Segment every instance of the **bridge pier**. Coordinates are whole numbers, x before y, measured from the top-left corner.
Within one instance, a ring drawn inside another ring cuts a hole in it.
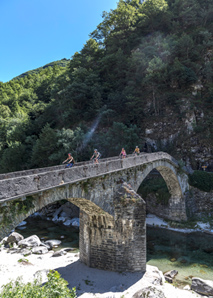
[[[101,214],[99,209],[94,209],[92,214],[84,211],[80,211],[80,235],[79,239],[80,253],[80,260],[88,266],[105,270],[116,271],[120,272],[127,271],[133,272],[138,271],[146,271],[146,208],[145,203],[141,197],[137,194],[124,182],[119,188],[114,197],[114,217],[105,212]]]

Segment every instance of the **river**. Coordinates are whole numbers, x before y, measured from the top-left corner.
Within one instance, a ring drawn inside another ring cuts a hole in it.
[[[150,265],[156,266],[163,272],[174,269],[178,271],[178,274],[176,278],[175,283],[178,287],[182,287],[186,284],[191,284],[191,278],[194,276],[204,279],[213,280],[213,236],[200,232],[195,232],[187,234],[154,227],[147,227],[147,263]],[[63,241],[58,249],[64,247],[74,247],[78,251],[79,237],[78,228],[72,227],[67,227],[62,224],[57,224],[51,221],[45,220],[38,217],[28,217],[26,226],[17,227],[16,231],[26,237],[36,234],[41,240],[54,239],[58,239]]]

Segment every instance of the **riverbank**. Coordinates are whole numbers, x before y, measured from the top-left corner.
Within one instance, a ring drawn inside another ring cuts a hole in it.
[[[1,264],[0,265],[0,287],[11,280],[15,280],[18,276],[22,276],[24,282],[32,282],[35,277],[38,276],[38,272],[42,272],[43,282],[46,280],[46,272],[51,269],[57,270],[65,280],[69,281],[69,288],[76,287],[77,293],[77,297],[86,298],[94,297],[101,298],[118,298],[123,297],[128,298],[132,298],[135,293],[140,290],[149,286],[154,287],[165,294],[165,297],[180,298],[199,298],[203,297],[191,291],[179,289],[165,282],[162,274],[156,267],[147,265],[147,270],[146,274],[138,273],[119,273],[89,268],[79,261],[79,255],[75,253],[68,253],[59,257],[52,257],[53,252],[51,251],[44,255],[38,255],[32,254],[25,258],[19,254],[10,254],[5,250],[1,250],[0,255]],[[20,259],[27,259],[29,262],[20,262]]]
[[[154,227],[159,227],[161,228],[170,230],[183,233],[202,232],[206,233],[211,234],[213,235],[213,229],[208,222],[206,223],[200,221],[196,222],[196,225],[192,228],[183,227],[181,228],[172,227],[168,222],[161,218],[160,218],[153,214],[147,214],[146,221],[147,226]]]
[[[25,283],[30,282],[41,272],[45,283],[46,273],[51,269],[57,270],[65,280],[69,281],[69,288],[76,287],[79,298],[88,298],[92,297],[101,298],[132,298],[137,291],[148,286],[154,286],[164,293],[165,297],[180,298],[187,298],[204,297],[189,291],[180,289],[170,284],[164,282],[156,284],[156,280],[164,279],[156,266],[157,266],[164,272],[175,269],[179,271],[178,276],[197,276],[198,272],[203,271],[202,279],[211,279],[206,272],[208,269],[202,263],[200,266],[193,264],[193,268],[189,267],[188,259],[184,253],[181,258],[176,260],[167,256],[162,258],[163,263],[167,262],[165,269],[162,265],[159,257],[162,252],[162,247],[152,239],[150,242],[147,242],[147,246],[155,247],[160,250],[157,254],[158,258],[153,258],[153,265],[148,258],[147,270],[146,274],[136,273],[120,273],[112,272],[90,268],[80,262],[78,253],[69,253],[56,257],[52,257],[53,251],[40,255],[33,254],[25,257],[19,253],[7,253],[7,249],[0,248],[0,287],[4,284],[8,283],[10,279],[15,280],[18,276],[22,276]],[[147,219],[147,225],[151,227],[161,227],[158,230],[166,229],[185,234],[198,231],[199,233],[204,231],[208,228],[201,223],[201,227],[205,229],[179,229],[170,227],[167,222],[154,215],[148,214]],[[66,238],[65,227],[60,231],[57,225],[57,231],[61,237],[60,238],[68,244],[64,238]],[[181,273],[181,268],[186,266],[190,268],[187,275]],[[50,230],[45,223],[45,235],[47,230],[53,235],[53,230],[51,226]],[[185,282],[191,285],[191,278]],[[28,261],[20,262],[21,259],[27,259]],[[178,240],[182,244],[180,245],[185,247],[183,242]],[[18,228],[23,228],[29,224],[24,225]],[[38,219],[36,219],[36,226],[38,226]],[[31,234],[33,229],[30,225]],[[197,250],[192,253],[198,254]],[[65,233],[62,238],[62,231]],[[32,232],[35,234],[38,230]],[[40,230],[42,230],[39,223]],[[25,230],[19,231],[21,233]],[[181,233],[176,233],[180,235]]]

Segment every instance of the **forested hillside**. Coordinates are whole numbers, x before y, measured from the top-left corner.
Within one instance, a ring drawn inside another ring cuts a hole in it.
[[[0,172],[15,171],[29,168],[60,164],[66,157],[67,152],[71,152],[77,160],[86,160],[92,155],[93,149],[97,147],[104,157],[118,155],[123,145],[128,153],[133,151],[136,144],[143,149],[146,143],[148,151],[163,150],[168,152],[178,159],[182,159],[196,169],[207,163],[211,170],[213,141],[213,37],[213,0],[120,0],[116,9],[103,13],[103,20],[80,51],[64,64],[56,63],[18,77],[6,83],[0,83]]]

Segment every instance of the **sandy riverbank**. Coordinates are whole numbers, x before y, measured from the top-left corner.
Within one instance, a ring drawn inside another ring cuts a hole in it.
[[[21,254],[12,254],[0,248],[0,287],[11,280],[15,280],[17,277],[22,276],[24,282],[31,282],[35,277],[36,272],[41,271],[47,271],[51,269],[57,270],[65,280],[69,281],[69,288],[76,287],[77,291],[78,297],[85,298],[95,297],[98,298],[118,298],[123,297],[128,298],[132,298],[137,291],[152,284],[154,280],[153,273],[155,267],[147,265],[147,274],[137,273],[120,273],[105,271],[87,267],[79,261],[79,254],[73,253],[68,253],[59,257],[52,257],[53,251],[43,255],[37,255],[33,254],[26,257],[31,264],[27,266],[17,261],[24,258]],[[204,297],[190,291],[178,289],[167,283],[156,286],[161,290],[162,290],[167,298],[187,298]],[[183,232],[191,232],[196,230],[180,229],[176,229],[170,228],[166,222],[154,215],[150,214],[147,217],[147,225],[153,226],[157,226]],[[201,223],[200,231],[201,230],[212,232],[207,225]],[[46,274],[41,275],[46,277]]]
[[[147,265],[147,274],[137,273],[122,273],[110,272],[87,267],[79,261],[79,255],[74,253],[68,253],[65,255],[58,257],[52,257],[52,251],[44,255],[37,255],[33,254],[26,257],[31,264],[32,265],[24,265],[17,261],[24,257],[19,254],[11,254],[4,250],[0,251],[0,287],[4,284],[8,283],[11,279],[15,280],[18,276],[22,276],[24,282],[32,281],[34,279],[36,271],[53,269],[57,270],[65,280],[69,281],[69,288],[76,287],[78,296],[82,298],[93,297],[120,298],[123,294],[125,298],[131,298],[133,294],[142,288],[152,284],[155,279],[153,271],[156,267]],[[166,297],[179,298],[190,298],[201,297],[201,296],[190,291],[178,289],[167,283],[163,285],[156,286],[163,291]]]

